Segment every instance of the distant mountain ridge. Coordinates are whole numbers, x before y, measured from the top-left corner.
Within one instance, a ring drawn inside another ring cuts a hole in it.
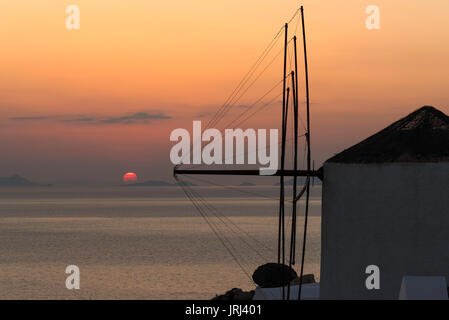
[[[247,181],[240,183],[239,186],[256,186],[256,184],[249,182],[245,182]]]
[[[318,178],[311,177],[310,180],[311,186],[313,181],[314,185],[321,185],[322,183],[322,181]],[[306,177],[297,177],[297,185],[302,185],[306,183],[307,179]],[[285,185],[291,186],[292,184],[293,186],[293,178],[285,181]],[[280,183],[278,182],[273,185],[275,186],[280,186]]]
[[[51,184],[39,184],[32,182],[29,180],[17,174],[7,177],[0,177],[0,187],[23,187],[42,186],[51,186]]]
[[[122,185],[125,186],[155,186],[159,187],[168,186],[177,186],[177,184],[172,184],[165,181],[157,180],[149,180],[147,181],[130,184]],[[188,182],[183,182],[184,185],[189,186],[196,186],[195,184]]]

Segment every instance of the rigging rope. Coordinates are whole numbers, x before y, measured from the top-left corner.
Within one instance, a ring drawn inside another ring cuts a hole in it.
[[[237,99],[227,108],[225,114],[224,112],[220,118],[219,118],[215,124],[222,120],[226,114],[243,96],[254,84],[264,73],[273,63],[279,56],[282,52],[282,48],[269,63],[257,76],[249,85]],[[271,92],[271,91],[272,90],[268,91]],[[281,82],[283,81],[282,79]]]
[[[239,93],[245,85],[254,74],[277,42],[284,29],[282,26],[273,38],[265,48],[260,56],[256,60],[248,71],[241,80],[237,86],[232,92],[210,120],[209,121],[206,126],[206,129],[212,127],[222,119],[230,109],[228,105]],[[275,59],[269,64],[256,78],[253,82],[237,100],[233,102],[232,107],[257,80],[271,64]],[[289,24],[299,13],[300,9],[297,9],[287,24]],[[186,157],[190,157],[190,151],[182,158],[181,165],[182,165]],[[193,141],[190,147],[192,150]],[[290,38],[289,42],[292,40]]]
[[[218,227],[213,225],[212,221],[208,219],[207,214],[202,209],[199,201],[194,196],[195,193],[193,189],[190,189],[190,193],[187,189],[188,185],[186,184],[175,175],[175,179],[181,187],[183,191],[206,222],[210,228],[214,233],[225,248],[242,271],[248,279],[250,285],[257,285],[252,278],[248,272],[245,268],[244,263],[240,263],[238,256],[231,250],[233,249],[236,251],[232,243],[218,228]],[[247,262],[245,265],[250,268],[251,268]],[[263,292],[262,291],[262,295],[267,298]],[[235,225],[237,228],[242,229],[236,225]],[[198,195],[201,200],[201,197],[198,193]],[[265,257],[262,258],[266,261]],[[228,244],[225,244],[227,240]],[[270,251],[272,249],[268,248]],[[245,232],[244,230],[241,231]]]
[[[202,182],[210,183],[211,184],[216,186],[225,188],[239,192],[264,198],[271,200],[278,200],[278,198],[271,197],[263,194],[249,191],[238,188],[233,186],[217,184],[217,183],[204,179],[199,178],[195,176],[196,177],[186,174],[185,175],[189,176],[189,178]]]
[[[186,185],[175,176],[175,178],[185,194],[189,199],[203,218],[210,228],[214,233],[221,243],[232,257],[237,264],[246,276],[252,281],[251,277],[241,262],[228,245],[225,240],[221,235],[219,231],[214,227],[207,217],[199,204],[192,194],[189,193],[186,188]],[[232,246],[232,243],[229,245]]]
[[[276,43],[282,33],[283,28],[280,28],[279,30],[263,51],[261,55],[259,56],[251,67],[241,80],[237,86],[228,97],[222,105],[218,109],[214,115],[209,121],[206,126],[206,129],[212,127],[216,124],[218,118],[223,112],[227,107],[230,101],[232,101],[251,77],[264,60],[268,54],[272,49]],[[186,156],[181,160],[185,160]],[[187,154],[190,156],[190,153]]]
[[[272,104],[272,103],[282,95],[282,93],[280,93],[267,103],[266,103],[261,107],[259,111],[253,113],[248,117],[247,117],[242,121],[236,124],[235,126],[235,122],[240,119],[243,115],[249,111],[256,105],[261,102],[263,98],[264,98],[281,84],[283,80],[279,82],[254,103],[249,106],[246,110],[233,120],[226,126],[219,132],[221,132],[227,128],[235,128],[240,126],[240,125],[248,120],[252,117],[258,112],[265,107]]]
[[[282,32],[283,28],[281,28],[270,42],[269,44],[262,53],[250,69],[244,76],[237,86],[231,94],[225,101],[212,118],[207,125],[208,127],[212,126],[214,122],[216,117],[222,112],[223,108],[226,108],[227,104],[236,96],[241,89],[246,83],[255,71],[260,65],[274,46]]]
[[[229,101],[232,101],[232,97],[236,95],[239,90],[244,86],[249,79],[254,73],[263,61],[274,46],[277,41],[284,30],[284,26],[279,29],[279,30],[259,57],[242,79],[238,85],[231,94],[222,105],[208,124],[208,127],[212,126],[213,121],[218,114],[225,108]],[[288,26],[298,14],[298,20],[297,25],[295,30],[295,34],[298,27],[299,21],[299,15],[300,9],[298,8],[295,12],[291,18],[287,23]]]
[[[266,256],[242,237],[242,233],[260,247],[270,252],[273,250],[268,247],[250,234],[225,215],[217,208],[211,204],[205,199],[197,192],[193,188],[187,189],[188,185],[176,177],[177,182],[183,187],[183,191],[191,196],[188,198],[197,203],[200,203],[206,208],[210,210],[220,221],[229,230],[234,233],[253,251],[264,261],[267,261]],[[203,217],[204,218],[208,217],[205,209],[198,206],[197,208],[200,212]],[[209,220],[207,221],[213,226],[213,221]],[[231,243],[231,241],[224,236],[225,239]],[[235,229],[241,232],[239,234]],[[230,223],[228,225],[226,221]],[[215,229],[218,229],[217,225]],[[236,229],[231,228],[233,227]]]
[[[230,222],[230,224],[243,233],[249,237],[247,238],[254,240],[258,244],[269,250],[271,249],[268,248],[241,228],[228,217],[222,213],[215,207],[211,204],[198,193],[192,189],[191,191],[202,201],[203,205],[214,213],[215,215],[230,231],[235,233],[238,237],[242,239],[243,242],[261,258],[265,261],[266,257],[258,250],[255,248],[244,239],[241,234],[229,227],[223,219],[223,218]]]

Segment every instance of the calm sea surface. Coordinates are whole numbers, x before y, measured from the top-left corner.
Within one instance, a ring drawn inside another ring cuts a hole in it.
[[[219,187],[193,187],[194,191],[204,200],[200,204],[206,217],[207,222],[178,187],[133,187],[77,188],[38,187],[34,188],[0,188],[0,299],[209,299],[234,287],[251,289],[255,286],[248,278],[257,266],[266,262],[276,260],[278,197],[279,190],[275,187],[238,187],[245,192]],[[314,274],[319,280],[321,187],[313,187],[305,272]],[[65,286],[66,277],[65,270],[68,265],[76,265],[80,268],[81,290],[68,290]],[[298,220],[298,250],[301,246],[303,220],[301,216]],[[241,266],[236,263],[224,244],[238,260]],[[300,202],[299,213],[303,214],[304,203]],[[290,227],[290,219],[286,218],[288,234]]]

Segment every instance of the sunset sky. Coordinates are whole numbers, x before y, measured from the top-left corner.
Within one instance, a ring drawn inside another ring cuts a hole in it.
[[[449,2],[445,0],[369,0],[308,0],[304,1],[276,0],[193,0],[189,1],[91,0],[18,0],[1,2],[0,12],[0,177],[18,173],[34,181],[68,185],[82,183],[120,183],[124,172],[135,171],[141,180],[153,179],[170,180],[172,166],[169,157],[171,130],[182,127],[190,130],[193,120],[207,121],[225,100],[276,33],[302,3],[305,7],[309,55],[311,97],[313,158],[318,165],[334,154],[368,136],[423,105],[432,105],[449,114]],[[242,110],[282,78],[282,59],[277,59],[239,104]],[[279,126],[281,106],[277,104],[261,112],[249,125],[256,128],[274,128]],[[70,3],[80,7],[81,30],[67,30],[65,9]],[[380,30],[368,30],[365,26],[367,5],[378,5],[380,9]],[[278,42],[274,52],[281,49],[282,42]],[[290,28],[295,29],[295,19]]]

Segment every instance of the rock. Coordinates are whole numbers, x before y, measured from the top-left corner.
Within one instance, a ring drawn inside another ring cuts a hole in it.
[[[254,290],[247,292],[239,288],[233,288],[225,293],[224,295],[218,295],[211,300],[252,300],[252,299],[254,295]]]
[[[258,267],[253,274],[252,278],[254,282],[258,285],[263,288],[269,288],[280,287],[288,284],[289,282],[298,277],[295,271],[291,268],[285,265],[280,264],[276,263],[268,263]]]
[[[314,274],[305,274],[307,275],[303,275],[302,280],[302,284],[315,283],[316,283],[314,276]],[[299,285],[300,281],[300,279],[298,276],[297,278],[293,279],[291,283],[291,285]]]

